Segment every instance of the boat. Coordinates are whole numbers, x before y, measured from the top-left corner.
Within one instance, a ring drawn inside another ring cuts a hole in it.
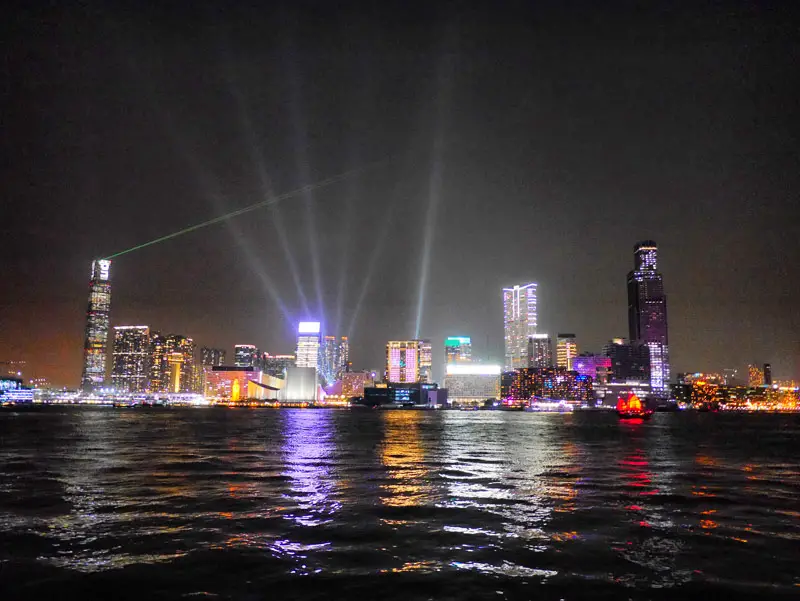
[[[650,408],[633,393],[619,396],[616,408],[617,413],[620,419],[649,419],[654,410]]]

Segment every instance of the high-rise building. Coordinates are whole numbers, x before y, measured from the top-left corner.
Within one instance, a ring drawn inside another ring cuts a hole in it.
[[[758,365],[752,364],[748,366],[748,387],[757,387],[765,385],[765,373]]]
[[[432,370],[432,345],[430,339],[423,339],[419,341],[419,366],[420,372],[419,377],[419,381],[425,383],[430,383],[433,381]]]
[[[260,354],[259,350],[255,345],[247,344],[234,345],[234,365],[238,367],[254,369],[260,369]]]
[[[529,337],[528,342],[528,353],[529,367],[544,368],[553,367],[552,350],[552,341],[548,334],[543,333],[541,334],[535,334]]]
[[[148,388],[149,369],[151,361],[150,354],[150,332],[148,326],[115,326],[114,333],[111,378],[114,389],[121,392],[143,392]]]
[[[342,378],[342,374],[346,371],[349,361],[349,342],[346,336],[339,337],[333,336],[324,336],[320,349],[320,359],[319,371],[325,383],[329,386]]]
[[[110,271],[111,261],[106,259],[99,259],[92,262],[85,334],[83,370],[81,380],[82,389],[90,391],[102,385],[106,377],[106,366],[111,297]]]
[[[603,347],[603,354],[611,360],[610,373],[610,380],[615,383],[642,382],[650,382],[649,365],[650,367],[649,350],[646,345],[628,343],[624,338],[614,338]]]
[[[565,401],[572,403],[588,403],[593,397],[593,382],[591,377],[575,373],[563,367],[553,368],[525,368],[504,372],[501,377],[501,398],[508,402],[521,402],[542,400]]]
[[[198,380],[195,376],[195,344],[192,339],[182,335],[162,335],[157,332],[153,332],[150,341],[150,384],[149,389],[153,392],[196,392],[195,388],[198,384]]]
[[[503,288],[504,318],[505,369],[513,369],[528,366],[528,342],[530,337],[536,334],[537,324],[537,283],[530,283],[525,285],[516,285],[511,288]]]
[[[472,359],[471,338],[462,336],[452,336],[445,339],[445,364],[448,365],[470,363]]]
[[[655,396],[665,397],[669,392],[670,369],[667,320],[667,305],[662,276],[657,270],[657,247],[654,241],[644,241],[637,244],[634,249],[634,270],[629,272],[627,280],[628,295],[629,332],[631,344],[647,345],[649,352],[651,390]]]
[[[285,378],[286,370],[290,367],[296,367],[296,356],[291,354],[281,355],[270,355],[269,353],[265,353],[262,360],[264,368],[264,373],[273,377],[281,378]]]
[[[320,333],[320,322],[300,322],[298,325],[297,344],[296,359],[296,367],[302,367],[307,368],[312,367],[315,369],[319,369]]]
[[[220,366],[225,364],[226,352],[224,349],[220,349],[207,347],[201,347],[200,352],[200,365],[203,367],[207,367]]]
[[[415,383],[420,381],[420,352],[421,342],[418,340],[409,340],[405,341],[388,341],[386,349],[385,381],[393,383]]]
[[[771,368],[771,364],[766,363],[763,364],[764,384],[767,386],[772,386],[773,383],[772,378]]]
[[[574,358],[578,355],[576,339],[575,335],[571,333],[559,333],[557,337],[556,352],[557,356],[556,363],[557,367],[562,367],[572,371]]]

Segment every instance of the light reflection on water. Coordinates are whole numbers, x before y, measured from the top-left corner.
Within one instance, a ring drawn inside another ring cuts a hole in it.
[[[649,423],[621,423],[605,415],[549,415],[494,412],[338,411],[313,410],[120,412],[109,410],[56,410],[26,415],[0,414],[0,564],[25,561],[85,573],[107,572],[133,566],[191,566],[200,580],[220,557],[245,557],[260,578],[322,574],[342,576],[467,574],[554,585],[587,580],[617,587],[679,587],[689,582],[795,588],[799,582],[790,559],[800,538],[796,500],[800,495],[800,470],[796,418],[776,416],[719,416],[716,423],[699,416],[655,415]]]

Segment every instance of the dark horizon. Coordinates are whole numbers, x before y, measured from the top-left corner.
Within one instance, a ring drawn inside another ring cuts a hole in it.
[[[474,358],[503,362],[501,288],[533,281],[539,284],[539,330],[547,333],[576,332],[579,350],[599,352],[604,341],[627,334],[626,278],[637,241],[656,240],[669,310],[671,372],[714,371],[770,362],[775,380],[800,379],[800,286],[800,222],[795,199],[798,189],[796,17],[790,7],[743,4],[689,6],[568,3],[473,5],[277,3],[257,8],[197,4],[87,3],[78,7],[19,7],[5,25],[2,106],[5,123],[3,172],[6,185],[0,360],[27,360],[27,377],[44,376],[57,385],[77,386],[80,376],[90,262],[264,199],[385,159],[359,174],[326,188],[116,258],[112,267],[112,325],[140,324],[193,337],[199,346],[226,348],[249,342],[273,354],[294,352],[294,321],[317,316],[331,324],[330,334],[350,334],[354,367],[379,369],[386,340],[414,338],[422,296],[421,337],[433,339],[437,378],[446,335],[471,336]]]

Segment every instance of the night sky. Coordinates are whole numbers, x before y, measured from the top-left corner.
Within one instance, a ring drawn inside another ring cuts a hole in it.
[[[435,358],[441,359],[444,335],[470,335],[477,358],[502,362],[502,287],[536,280],[540,288],[540,331],[576,333],[581,351],[598,351],[606,339],[627,335],[626,280],[637,240],[657,240],[668,301],[672,373],[771,363],[775,379],[800,378],[800,244],[798,139],[799,25],[790,3],[487,3],[299,2],[232,8],[212,3],[86,3],[17,8],[5,14],[2,26],[2,273],[0,295],[0,360],[28,360],[27,376],[45,376],[58,385],[77,386],[80,377],[90,261],[210,218],[354,168],[367,168],[343,182],[120,257],[113,262],[112,325],[143,324],[232,352],[233,343],[252,343],[271,353],[294,352],[294,320],[324,315],[330,333],[350,334],[355,368],[381,368],[385,340],[414,337],[426,247],[429,256],[420,335],[434,339]]]

